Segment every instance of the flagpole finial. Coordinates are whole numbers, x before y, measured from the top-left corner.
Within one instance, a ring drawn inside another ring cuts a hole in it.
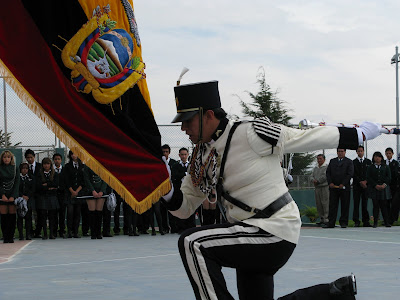
[[[180,84],[180,82],[184,74],[186,74],[189,70],[188,68],[184,67],[180,74],[180,75],[177,81],[177,86],[181,85]]]

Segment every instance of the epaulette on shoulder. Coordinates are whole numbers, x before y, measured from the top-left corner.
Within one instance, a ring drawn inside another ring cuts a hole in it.
[[[276,146],[280,136],[281,132],[281,127],[277,124],[273,123],[266,117],[262,117],[256,119],[252,121],[252,125],[254,129],[258,136],[273,146]]]

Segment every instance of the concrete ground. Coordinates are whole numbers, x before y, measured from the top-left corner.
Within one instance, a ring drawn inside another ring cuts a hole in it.
[[[168,234],[163,236],[142,235],[138,237],[117,236],[100,240],[92,240],[88,237],[79,239],[34,240],[21,242],[17,240],[14,244],[0,244],[0,299],[43,299],[108,299],[185,300],[195,298],[178,254],[177,246],[178,234]],[[329,282],[352,272],[357,276],[358,292],[357,299],[398,299],[400,294],[400,226],[389,228],[352,228],[340,229],[303,228],[298,246],[290,260],[275,276],[275,298],[282,296],[300,288],[320,283]],[[235,272],[230,269],[224,269],[228,286],[233,296],[238,299],[235,284]]]

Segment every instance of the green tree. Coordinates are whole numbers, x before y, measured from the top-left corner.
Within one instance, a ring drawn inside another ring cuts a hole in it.
[[[6,146],[6,136],[5,131],[4,133],[2,129],[0,129],[0,148],[5,148]],[[8,148],[14,148],[20,145],[21,143],[22,142],[15,143],[17,144],[12,144],[11,139],[11,132],[8,132],[7,135],[7,140]]]
[[[260,66],[257,76],[257,82],[259,86],[259,91],[255,94],[251,92],[247,91],[246,92],[251,99],[252,103],[245,103],[238,95],[242,109],[243,115],[255,118],[267,116],[272,122],[290,126],[290,121],[294,118],[289,114],[290,110],[286,108],[285,101],[279,99],[277,91],[273,91],[270,86],[266,81],[266,77],[264,68]],[[294,153],[292,160],[292,164],[293,168],[291,173],[295,175],[304,175],[310,173],[310,165],[315,159],[315,155],[311,153]]]

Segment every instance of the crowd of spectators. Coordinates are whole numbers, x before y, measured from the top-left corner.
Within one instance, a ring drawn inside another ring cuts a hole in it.
[[[196,218],[203,224],[212,224],[220,221],[220,215],[213,201],[205,201],[204,206],[186,220],[179,219],[171,215],[159,200],[146,212],[139,215],[92,170],[81,161],[71,150],[68,154],[68,162],[62,166],[62,155],[57,153],[51,158],[46,157],[40,163],[35,160],[35,152],[29,148],[25,153],[25,160],[17,167],[13,153],[7,150],[0,155],[0,191],[1,195],[0,204],[2,238],[4,243],[13,243],[16,235],[20,240],[36,238],[46,239],[91,237],[93,239],[100,239],[122,234],[130,236],[136,236],[143,234],[157,235],[154,218],[157,222],[159,234],[180,233],[188,228],[196,226]],[[171,170],[171,180],[179,183],[186,174],[188,166],[188,149],[182,147],[179,151],[179,161],[169,158],[171,150],[168,145],[163,145],[162,150]],[[116,206],[113,212],[109,211],[105,203],[112,192],[116,197]],[[114,219],[112,228],[112,214]]]
[[[350,207],[351,187],[353,190],[353,219],[355,227],[378,227],[381,212],[384,226],[390,227],[398,220],[400,203],[400,163],[393,158],[393,149],[388,147],[385,151],[386,161],[380,151],[374,153],[371,160],[364,156],[364,146],[359,146],[357,150],[357,157],[353,161],[346,157],[346,149],[337,149],[337,157],[330,160],[329,164],[326,164],[324,154],[317,155],[317,164],[314,168],[311,180],[315,187],[315,193],[316,205],[320,221],[318,224],[325,228],[335,228],[340,201],[340,211],[339,224],[341,228],[346,228],[349,224],[349,213]],[[371,198],[373,207],[372,216],[368,210],[368,202]]]

